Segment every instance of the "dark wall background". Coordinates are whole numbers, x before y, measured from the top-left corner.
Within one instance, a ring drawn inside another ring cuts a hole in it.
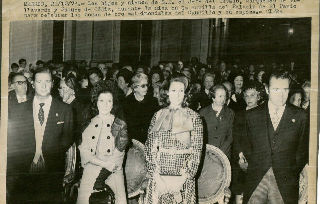
[[[230,19],[229,24],[229,33],[227,43],[227,55],[224,57],[229,60],[238,59],[244,63],[270,63],[274,62],[279,63],[290,63],[290,61],[294,61],[297,66],[310,74],[311,50],[311,18],[286,18],[282,19]],[[289,28],[293,29],[293,34],[288,32]]]

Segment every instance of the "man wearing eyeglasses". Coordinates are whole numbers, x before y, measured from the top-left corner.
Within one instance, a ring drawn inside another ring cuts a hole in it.
[[[37,69],[34,75],[34,83],[35,95],[32,100],[20,104],[10,111],[8,125],[7,160],[7,193],[9,190],[9,196],[8,203],[24,203],[27,201],[33,203],[61,203],[61,194],[65,163],[65,152],[72,143],[73,134],[72,130],[73,126],[72,110],[70,106],[51,96],[51,90],[53,85],[52,76],[50,70],[46,68]],[[25,90],[26,79],[22,77],[15,77],[14,82],[18,91]]]
[[[21,73],[18,73],[13,76],[11,84],[11,87],[13,90],[9,92],[9,106],[14,105],[18,103],[22,103],[28,101],[26,100],[30,99],[30,96],[27,96],[28,86],[26,77]]]

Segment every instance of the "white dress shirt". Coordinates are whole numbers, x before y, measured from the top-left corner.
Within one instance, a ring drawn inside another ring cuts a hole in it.
[[[52,97],[50,96],[44,101],[40,102],[35,95],[33,102],[33,112],[34,128],[35,132],[36,150],[35,155],[33,161],[35,163],[37,163],[41,155],[42,158],[42,145],[44,133],[46,126],[47,121],[50,108],[51,107]],[[42,125],[41,125],[39,120],[38,115],[40,108],[40,103],[44,103],[43,109],[44,111],[44,121]]]
[[[285,109],[286,105],[280,106],[276,106],[272,103],[269,100],[268,102],[268,106],[270,118],[272,122],[274,129],[275,130],[276,130],[279,124]]]

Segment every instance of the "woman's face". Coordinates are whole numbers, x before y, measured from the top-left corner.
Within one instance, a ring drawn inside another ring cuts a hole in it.
[[[111,111],[113,106],[113,97],[111,93],[101,93],[98,98],[97,105],[99,113],[100,114],[104,114],[102,115],[110,114]]]
[[[134,92],[139,95],[141,96],[145,96],[147,94],[148,86],[148,81],[146,80],[141,80],[139,83],[135,84]]]
[[[257,78],[260,83],[262,83],[262,79],[263,75],[265,72],[264,71],[260,71],[258,74]]]
[[[60,83],[59,91],[59,95],[63,98],[67,95],[66,94],[70,93],[71,89],[67,86],[64,80],[61,80]]]
[[[217,89],[215,94],[215,98],[213,98],[213,102],[217,105],[219,106],[223,106],[225,104],[226,100],[226,91],[223,89],[219,89],[221,88]]]
[[[152,82],[152,84],[154,84],[158,82],[159,80],[160,82],[160,77],[158,73],[154,73],[152,76],[152,80],[151,78]]]
[[[169,98],[170,104],[174,106],[181,106],[182,102],[183,102],[185,93],[184,92],[184,84],[180,82],[172,82],[170,85],[168,94]]]
[[[136,72],[137,74],[140,73],[144,73],[144,69],[142,68],[137,68]]]
[[[299,93],[295,93],[295,94],[291,96],[290,101],[290,103],[298,107],[301,107],[302,97],[303,96]]]
[[[123,89],[127,88],[128,84],[127,84],[122,76],[120,76],[119,78],[118,76],[117,83],[119,88],[123,90]]]
[[[81,88],[87,88],[89,84],[88,79],[82,79],[80,82]]]
[[[243,85],[243,77],[241,76],[237,76],[234,80],[234,84],[236,89],[242,89]]]
[[[310,87],[308,86],[304,86],[306,87],[303,87],[305,98],[307,100],[311,99],[310,98]]]

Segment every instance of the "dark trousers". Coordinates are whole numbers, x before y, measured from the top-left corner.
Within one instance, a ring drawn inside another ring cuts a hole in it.
[[[63,188],[62,187],[63,175],[50,173],[51,174],[45,173],[46,174],[20,175],[19,177],[11,178],[10,180],[11,184],[8,185],[7,190],[8,190],[7,197],[7,204],[26,203],[34,203],[40,204],[49,203],[47,204],[54,203],[62,203],[62,192]]]

